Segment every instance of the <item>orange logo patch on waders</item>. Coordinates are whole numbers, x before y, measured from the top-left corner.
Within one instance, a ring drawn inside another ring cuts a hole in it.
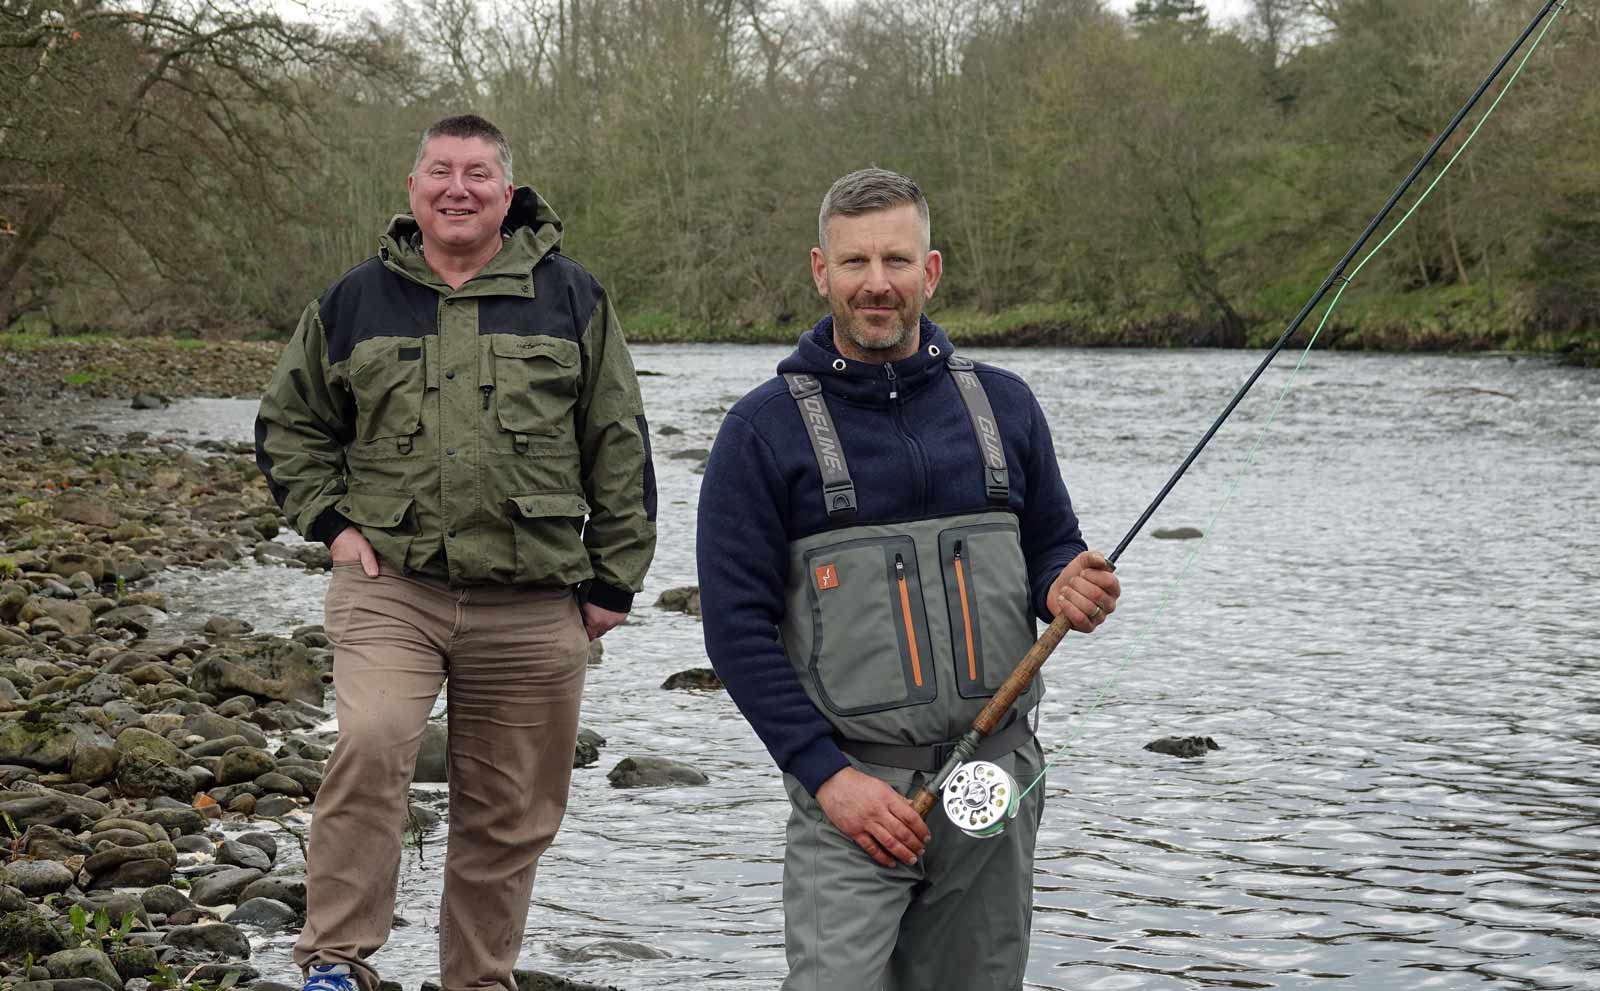
[[[839,580],[835,567],[829,563],[817,567],[815,573],[816,585],[819,590],[826,590],[839,587]]]

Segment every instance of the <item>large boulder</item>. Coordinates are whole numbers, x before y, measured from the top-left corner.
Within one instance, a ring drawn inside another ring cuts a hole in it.
[[[248,958],[251,951],[248,939],[237,927],[226,923],[177,926],[168,931],[165,941],[168,945],[231,958]]]
[[[236,747],[223,754],[217,769],[217,780],[219,785],[229,785],[254,781],[261,776],[276,769],[276,760],[264,750],[256,747]]]
[[[0,793],[0,822],[6,817],[20,829],[26,829],[35,824],[42,824],[78,833],[109,815],[111,810],[104,804],[87,798],[68,794],[34,784],[19,782],[9,791]]]
[[[114,529],[121,520],[120,514],[109,502],[78,492],[66,492],[53,498],[51,505],[52,514],[58,519],[108,529]]]
[[[61,714],[45,715],[30,713],[25,718],[0,721],[0,764],[20,765],[48,772],[65,772],[70,770],[75,750],[81,745],[112,746],[112,739],[96,726]]]
[[[0,959],[16,961],[31,955],[38,961],[60,950],[64,947],[62,934],[44,917],[30,910],[13,912],[0,916]]]
[[[111,960],[99,949],[88,947],[78,947],[57,952],[45,958],[43,963],[50,973],[53,980],[72,978],[90,979],[106,985],[118,991],[123,988],[123,981]]]
[[[47,895],[62,892],[71,887],[74,881],[74,872],[62,863],[48,860],[19,860],[0,868],[0,883],[17,889],[30,898],[42,898]]]
[[[192,800],[196,790],[194,779],[184,771],[139,753],[124,754],[118,763],[116,784],[124,796],[139,798],[153,798],[163,796],[187,803]]]
[[[138,755],[168,766],[178,768],[186,766],[189,762],[182,750],[164,737],[138,726],[130,726],[117,735],[114,746],[120,756]]]
[[[227,868],[196,879],[191,888],[190,896],[192,901],[201,906],[212,906],[238,903],[240,893],[251,884],[264,876],[263,871],[247,868]]]
[[[261,700],[300,701],[319,706],[325,697],[322,672],[305,645],[292,640],[275,638],[255,644],[238,644],[209,653],[193,667],[188,685],[197,691],[211,693],[222,699],[243,693]]]
[[[35,596],[28,599],[20,610],[19,619],[31,623],[43,619],[53,620],[65,634],[74,636],[88,633],[91,629],[93,616],[88,607],[76,601]]]

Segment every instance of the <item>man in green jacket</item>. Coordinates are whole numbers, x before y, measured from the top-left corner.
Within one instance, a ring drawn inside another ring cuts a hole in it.
[[[530,187],[514,188],[507,140],[490,122],[471,115],[446,118],[425,131],[408,184],[411,215],[394,219],[375,256],[350,270],[306,309],[262,401],[256,428],[258,462],[282,511],[303,536],[329,544],[334,565],[326,603],[340,734],[317,798],[307,869],[307,923],[294,949],[309,991],[375,991],[379,977],[365,960],[387,940],[392,918],[408,789],[426,721],[448,676],[450,827],[440,928],[442,984],[451,991],[515,987],[510,973],[520,948],[538,859],[554,837],[566,804],[588,645],[624,619],[654,553],[656,494],[645,418],[627,345],[605,291],[584,269],[558,251],[562,223]]]

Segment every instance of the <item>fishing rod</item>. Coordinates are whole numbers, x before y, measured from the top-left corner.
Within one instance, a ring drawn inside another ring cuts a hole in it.
[[[1018,798],[1013,782],[1008,788],[1004,773],[984,779],[981,763],[964,770],[983,739],[994,731],[1071,628],[1064,611],[1053,619],[955,746],[946,763],[927,784],[914,787],[908,795],[917,814],[925,819],[938,801],[937,793],[949,783],[959,791],[945,806],[958,826],[975,835],[992,835],[1003,827],[1006,808],[1014,812]],[[1566,0],[1547,0],[1414,166],[1310,298],[1108,557],[1113,570],[1117,561],[1262,374],[1334,286],[1350,283],[1344,271],[1491,85],[1546,17],[1564,7]]]

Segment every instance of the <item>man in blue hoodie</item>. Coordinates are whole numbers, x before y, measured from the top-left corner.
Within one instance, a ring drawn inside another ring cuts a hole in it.
[[[832,312],[805,335],[774,378],[737,402],[719,432],[700,492],[698,562],[707,651],[728,690],[781,769],[791,802],[784,880],[789,991],[1009,991],[1022,987],[1031,923],[1033,853],[1044,789],[1034,788],[999,837],[969,837],[936,811],[925,824],[903,795],[935,774],[954,743],[1034,641],[1037,621],[1064,611],[1075,630],[1091,633],[1115,610],[1121,587],[1104,557],[1086,549],[1062,479],[1044,414],[1026,384],[1014,374],[957,356],[946,334],[921,313],[940,280],[943,258],[929,247],[928,204],[915,182],[891,172],[870,168],[840,178],[823,200],[811,272]],[[1044,690],[1038,680],[978,753],[1026,786],[1041,773],[1042,755],[1027,718]]]

